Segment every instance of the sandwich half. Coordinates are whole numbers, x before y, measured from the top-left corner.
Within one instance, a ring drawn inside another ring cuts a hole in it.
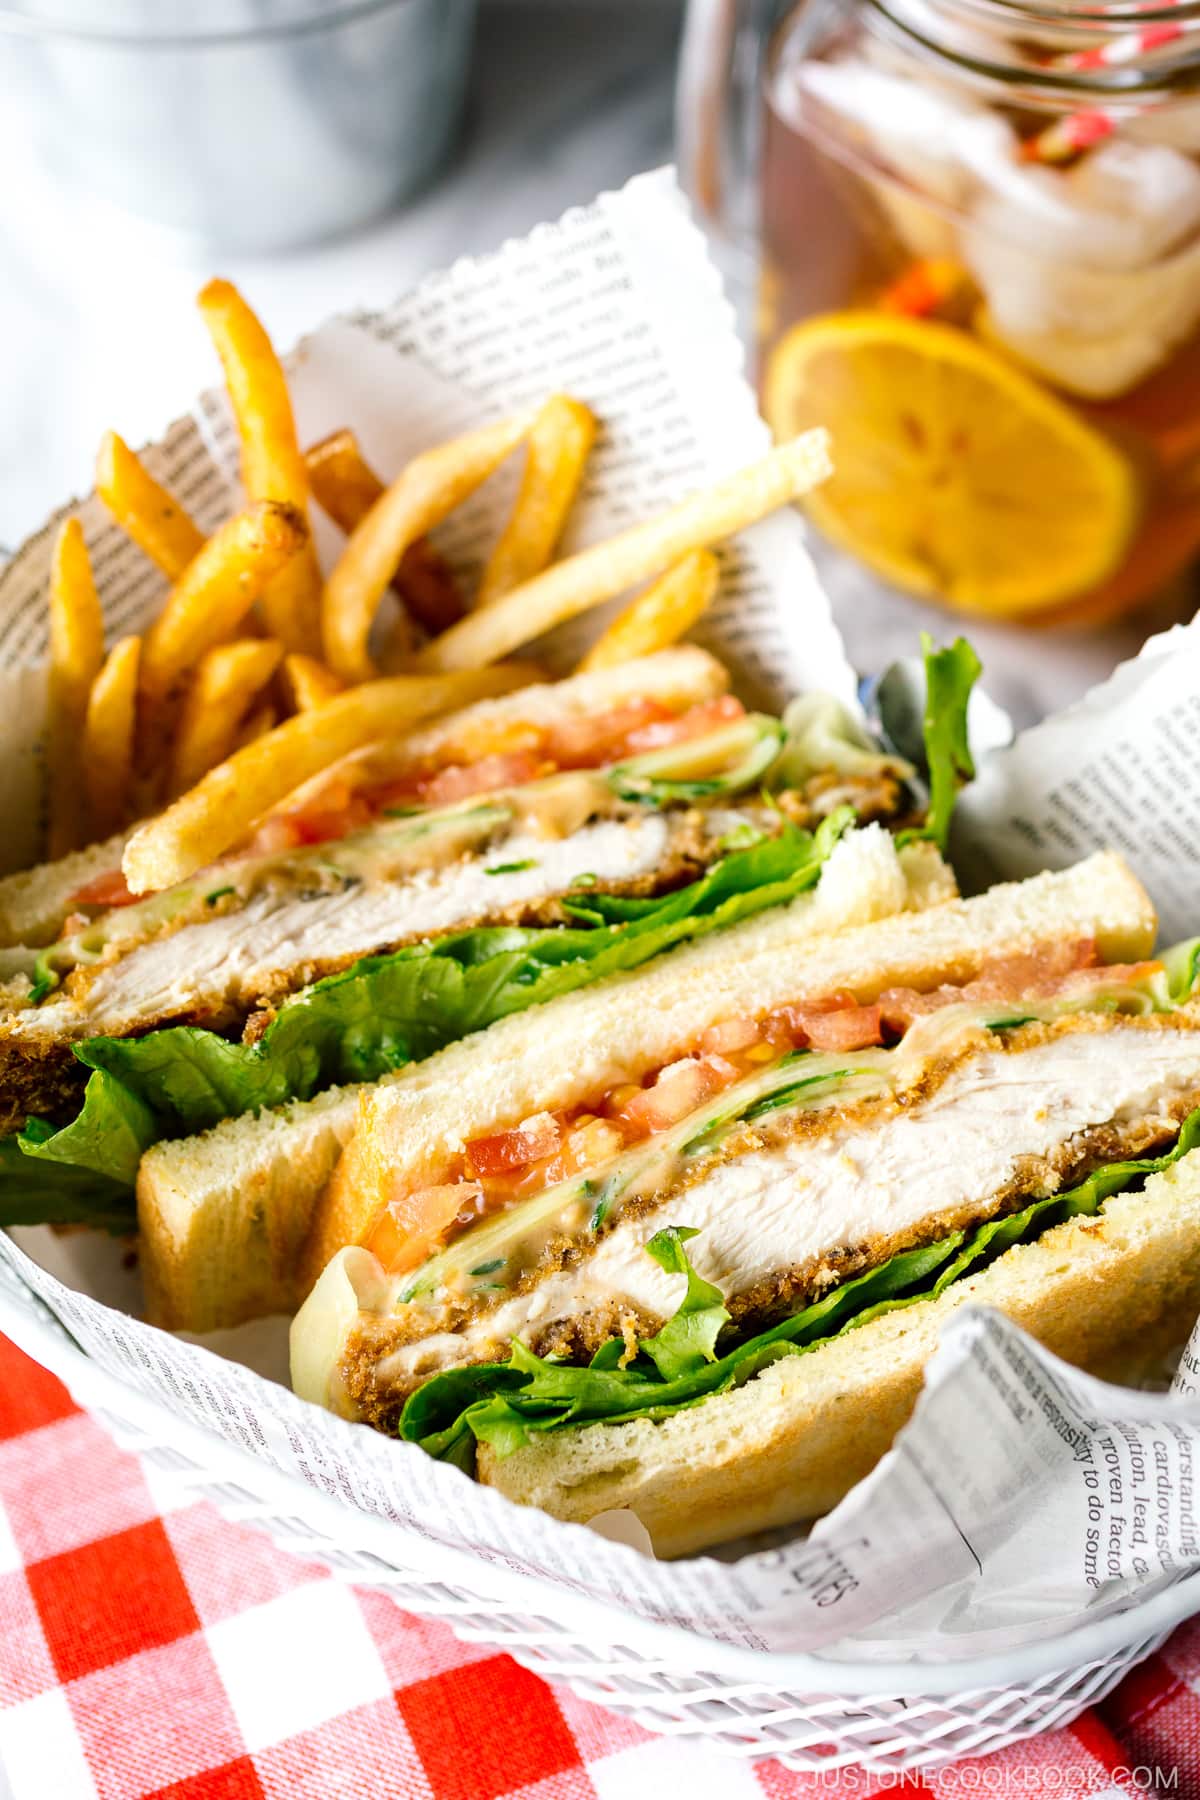
[[[203,1332],[272,1311],[294,1311],[331,1250],[353,1239],[355,1220],[343,1218],[332,1195],[323,1203],[318,1223],[312,1217],[372,1084],[342,1082],[308,1099],[233,1116],[200,1133],[165,1138],[146,1150],[137,1169],[137,1206],[142,1268],[150,1317],[160,1324]],[[515,1071],[538,1045],[550,1060],[572,1055],[581,1032],[612,1034],[614,1041],[678,1016],[692,994],[722,995],[738,967],[766,968],[807,948],[821,956],[834,938],[899,913],[941,907],[956,894],[952,876],[933,845],[919,840],[901,848],[879,824],[843,836],[803,892],[638,965],[627,960],[633,948],[614,937],[609,975],[504,1018],[476,1035],[480,1062],[431,1060],[451,1081],[476,1066]],[[420,978],[415,1002],[428,1010],[439,993],[427,971]],[[424,1064],[416,1062],[381,1082],[414,1082]],[[532,992],[523,979],[527,967],[518,959],[512,979],[519,998]],[[486,1001],[493,1014],[498,1003],[495,981],[488,975]],[[546,973],[558,992],[558,975],[572,971],[551,963]],[[727,904],[737,911],[746,899],[734,893]]]
[[[897,825],[913,818],[907,764],[832,732],[790,739],[781,720],[746,712],[726,691],[726,671],[702,650],[687,647],[474,705],[402,742],[351,758],[296,795],[233,854],[184,884],[133,901],[116,869],[94,873],[68,893],[62,870],[0,883],[0,918],[28,923],[33,941],[0,950],[0,1129],[19,1129],[28,1114],[61,1118],[87,1078],[71,1047],[91,1038],[123,1038],[181,1023],[255,1041],[290,995],[365,958],[479,927],[561,925],[583,901],[618,896],[638,901],[686,886],[739,846],[813,828],[841,807]]]
[[[293,1324],[293,1380],[300,1394],[468,1464],[511,1494],[576,1519],[618,1504],[634,1507],[666,1555],[824,1510],[879,1456],[915,1398],[936,1321],[973,1280],[999,1304],[1021,1288],[1008,1257],[1035,1251],[1037,1269],[1061,1226],[1072,1256],[1017,1315],[1077,1362],[1188,1324],[1200,1299],[1200,1244],[1152,1194],[1191,1189],[1192,1172],[1129,1199],[1146,1213],[1106,1207],[1189,1150],[1200,1110],[1200,1010],[1186,999],[1192,976],[1148,960],[1156,924],[1146,893],[1117,856],[1099,855],[1074,868],[735,966],[715,991],[680,990],[677,1004],[624,1021],[589,1015],[596,996],[580,995],[573,1029],[498,1062],[460,1044],[361,1101],[359,1125],[314,1221],[309,1265],[342,1240]],[[1114,1290],[1128,1298],[1130,1329],[1113,1333]]]

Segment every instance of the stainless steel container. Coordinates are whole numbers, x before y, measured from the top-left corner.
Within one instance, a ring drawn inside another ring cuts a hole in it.
[[[439,167],[456,133],[466,79],[476,0],[18,0],[0,5],[0,106],[21,111],[45,161],[60,178],[90,188],[129,211],[216,246],[252,250],[279,249],[353,228],[414,193]]]

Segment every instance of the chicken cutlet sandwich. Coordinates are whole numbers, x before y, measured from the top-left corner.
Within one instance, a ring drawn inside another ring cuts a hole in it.
[[[60,983],[38,1004],[36,990],[1,1025],[0,1224],[78,1222],[131,1231],[137,1210],[151,1315],[159,1322],[200,1332],[298,1304],[295,1261],[313,1205],[353,1125],[357,1090],[519,1011],[559,1004],[576,992],[729,939],[730,957],[944,900],[957,890],[940,853],[958,780],[969,773],[964,711],[979,664],[963,641],[927,655],[926,788],[828,696],[805,695],[779,721],[746,714],[724,694],[725,672],[701,651],[683,650],[469,709],[388,754],[395,812],[335,838],[327,813],[305,827],[319,842],[253,850],[197,877],[186,901],[180,890],[105,913],[92,962],[61,972],[62,943],[86,929],[50,924],[49,886],[38,899],[26,877],[0,895],[0,914],[42,915],[41,979]],[[387,919],[386,946],[285,995],[264,986],[259,947],[277,978],[290,981],[350,955],[343,929],[381,931]],[[439,846],[430,863],[379,881],[369,861],[351,871],[355,848],[399,830],[413,858]],[[556,765],[524,770],[530,780],[449,800],[445,785],[491,780],[535,741]],[[600,852],[638,838],[646,827],[663,854],[639,875]],[[355,759],[350,803],[378,806],[380,756]],[[461,833],[480,807],[520,816],[483,845],[463,841]],[[147,1023],[195,1004],[202,984],[224,1025]],[[161,996],[140,1015],[99,1016],[104,995]],[[557,858],[554,895],[518,902],[510,883],[540,880]],[[312,792],[262,828],[299,830]],[[451,928],[444,907],[455,895],[469,917]],[[475,914],[496,893],[505,902],[495,913]],[[81,1105],[71,1082],[88,1078]]]
[[[686,887],[732,852],[770,839],[795,844],[803,861],[809,831],[848,805],[859,819],[914,823],[909,766],[860,739],[835,702],[810,696],[793,731],[774,717],[750,713],[727,692],[727,672],[704,651],[689,646],[473,705],[395,746],[361,753],[298,793],[232,854],[182,884],[135,900],[128,892],[108,844],[85,880],[86,857],[0,883],[0,920],[24,925],[35,941],[0,949],[0,1124],[13,1131],[31,1114],[58,1117],[83,1086],[87,1068],[71,1051],[86,1039],[134,1037],[176,1023],[256,1039],[294,992],[360,961],[473,928],[550,926],[578,917],[571,905],[617,896],[635,902]]]
[[[743,964],[762,969],[874,920],[944,904],[957,890],[934,844],[919,840],[903,845],[876,823],[843,835],[800,884],[793,876],[769,889],[732,890],[710,910],[666,920],[655,914],[581,934],[555,929],[523,935],[534,944],[516,945],[473,966],[448,965],[453,979],[434,979],[427,964],[386,964],[364,980],[377,997],[352,1018],[352,1030],[421,1050],[434,1007],[459,1016],[463,1031],[476,1027],[479,1056],[486,1065],[502,1068],[534,1038],[556,1047],[573,1045],[580,1030],[626,1032],[631,1018],[677,1017],[695,992],[719,993]],[[339,1083],[301,1102],[243,1112],[197,1134],[167,1137],[144,1150],[136,1171],[140,1259],[150,1318],[158,1324],[198,1331],[215,1329],[269,1312],[293,1312],[313,1284],[308,1269],[321,1251],[310,1228],[314,1210],[355,1126],[362,1097],[409,1074],[403,1069],[382,1081]],[[68,1128],[45,1146],[81,1137],[87,1114],[111,1116],[119,1134],[132,1097],[133,1071],[120,1082],[106,1070],[96,1073],[79,1128]],[[299,1041],[253,1071],[282,1067],[336,1024],[313,1016],[316,996],[293,1034]],[[576,937],[601,947],[582,968],[596,979],[582,983],[576,963],[559,960],[564,942]],[[255,1057],[274,1042],[270,1034],[254,1047],[222,1046],[228,1055]],[[686,925],[690,940],[673,949],[673,932]],[[290,1030],[287,1008],[272,1031]],[[306,1236],[312,1238],[306,1267],[300,1260]],[[775,853],[770,843],[742,856]],[[336,984],[324,991],[331,1004],[340,996]],[[710,878],[718,894],[723,864]],[[189,1070],[172,1065],[181,1086]],[[527,1011],[529,995],[543,1002]]]
[[[460,1044],[361,1100],[358,1128],[313,1221],[308,1264],[329,1259],[292,1328],[293,1381],[299,1394],[464,1464],[511,1496],[572,1520],[631,1506],[666,1555],[824,1512],[876,1461],[913,1405],[941,1321],[963,1301],[996,1304],[1073,1362],[1110,1372],[1125,1354],[1187,1331],[1200,1300],[1200,1080],[1200,1006],[1189,1001],[1196,957],[1148,960],[1157,926],[1146,893],[1118,857],[1103,853],[1078,866],[733,966],[652,1009],[581,994],[569,1015],[509,1021],[490,1046]]]

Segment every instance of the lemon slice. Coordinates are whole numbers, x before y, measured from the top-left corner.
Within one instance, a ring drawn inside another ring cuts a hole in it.
[[[829,314],[793,327],[771,354],[765,378],[765,411],[776,436],[784,440],[817,423],[831,431],[835,474],[804,502],[812,520],[833,540],[899,586],[978,613],[1005,615],[1044,609],[1093,588],[1117,568],[1137,526],[1141,495],[1132,467],[1103,435],[995,352],[949,325],[864,311]]]

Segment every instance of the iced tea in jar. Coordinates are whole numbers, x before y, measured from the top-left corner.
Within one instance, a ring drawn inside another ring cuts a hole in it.
[[[757,101],[740,115],[761,253],[758,323],[763,410],[780,437],[820,421],[833,432],[836,473],[810,505],[817,528],[897,586],[972,613],[1050,623],[1112,617],[1154,596],[1200,553],[1200,6],[1015,4],[998,0],[804,0],[789,10],[747,0],[694,0],[684,64],[684,154],[702,207],[728,209],[718,187],[737,114],[713,71],[754,65]]]

